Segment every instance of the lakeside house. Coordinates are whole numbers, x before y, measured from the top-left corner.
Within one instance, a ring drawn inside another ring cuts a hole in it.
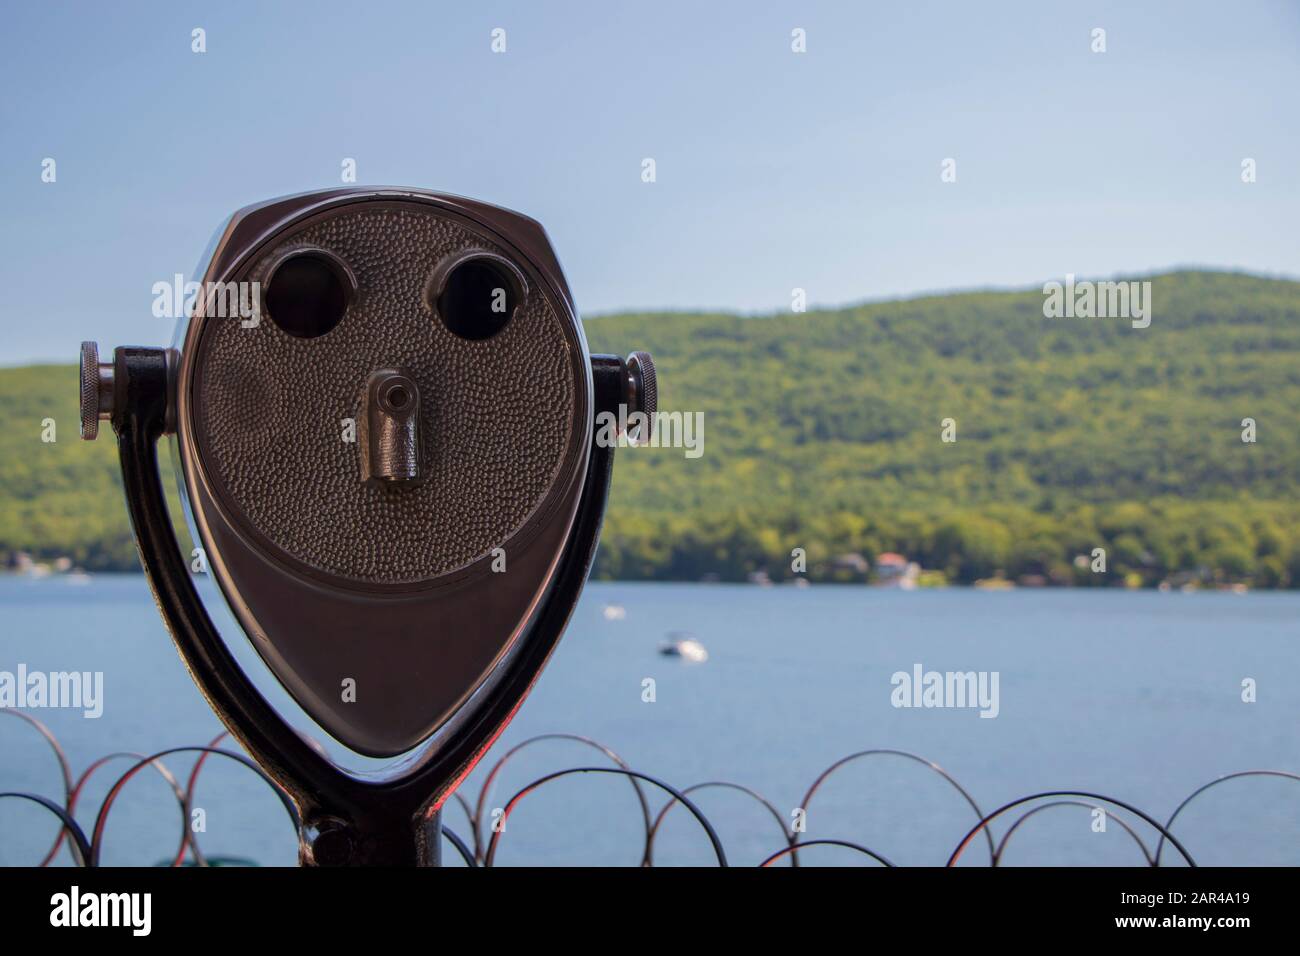
[[[855,552],[836,555],[830,562],[830,568],[833,575],[837,577],[860,578],[865,580],[870,570],[870,564],[863,554]]]
[[[23,551],[13,551],[4,554],[0,564],[0,571],[28,577],[44,577],[51,574],[70,575],[85,575],[76,565],[69,556],[60,556],[50,561],[37,561],[30,553]]]
[[[921,572],[919,563],[909,560],[901,554],[890,552],[878,554],[875,564],[875,586],[888,587],[910,590],[916,588]]]

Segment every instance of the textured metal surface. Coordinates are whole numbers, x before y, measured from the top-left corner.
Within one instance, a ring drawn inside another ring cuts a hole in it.
[[[653,419],[657,411],[657,378],[654,363],[649,353],[642,351],[635,351],[631,355],[642,371],[642,386],[644,409],[647,415]]]
[[[253,329],[232,320],[208,321],[200,338],[194,385],[195,436],[212,484],[238,523],[277,553],[312,569],[364,584],[391,585],[421,583],[465,567],[508,542],[545,502],[574,438],[579,356],[560,316],[534,285],[503,332],[486,341],[468,341],[450,333],[422,296],[435,267],[446,257],[476,248],[508,257],[508,252],[424,205],[387,201],[347,206],[304,224],[261,255],[239,279],[264,282],[270,265],[295,246],[315,246],[337,254],[357,276],[357,290],[339,326],[320,338],[294,338],[266,317]],[[367,379],[377,368],[400,367],[419,387],[422,443],[419,486],[391,489],[360,481],[362,444],[342,441],[342,419],[358,419]]]
[[[637,437],[640,442],[649,442],[653,436],[655,416],[657,411],[657,378],[654,363],[649,353],[644,351],[632,351],[626,361],[629,373],[634,383],[636,410],[647,415],[647,423],[644,427],[644,434]]]
[[[80,351],[79,383],[80,387],[80,433],[83,440],[93,440],[97,438],[99,415],[99,365],[97,344],[92,341],[82,341]]]

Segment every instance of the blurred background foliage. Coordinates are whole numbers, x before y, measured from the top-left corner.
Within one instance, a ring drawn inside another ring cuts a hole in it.
[[[1242,583],[1257,587],[1300,587],[1300,283],[1232,273],[1185,271],[1152,277],[1152,326],[1134,330],[1127,319],[1046,319],[1041,290],[938,295],[830,310],[760,316],[692,313],[623,314],[591,318],[585,323],[592,351],[650,350],[660,371],[660,408],[704,413],[703,456],[692,460],[673,448],[621,449],[596,575],[612,579],[739,580],[760,571],[777,580],[791,578],[791,551],[803,548],[812,580],[845,578],[843,554],[898,552],[958,584],[998,576],[1077,584]],[[66,556],[88,571],[138,568],[122,497],[111,431],[92,444],[79,441],[75,366],[0,369],[0,553],[26,552],[41,560]],[[1104,575],[1075,562],[1100,547],[1108,553]],[[1257,422],[1258,442],[1242,442],[1242,418]],[[956,421],[957,442],[940,441],[941,421]],[[45,418],[56,419],[57,442],[40,441]],[[175,508],[176,496],[169,466],[164,477]]]
[[[833,310],[754,317],[705,314],[618,315],[585,323],[593,351],[649,349],[660,370],[661,408],[705,412],[704,456],[692,461],[673,449],[621,450],[597,573],[608,577],[736,580],[761,570],[776,580],[791,578],[791,549],[805,548],[812,579],[832,577],[831,560],[842,553],[896,551],[961,583],[993,576],[1039,575],[1059,583],[1244,583],[1262,587],[1300,586],[1300,283],[1230,273],[1186,271],[1152,277],[1152,326],[1136,330],[1124,319],[1046,319],[1041,290],[940,295]],[[1107,572],[1099,575],[1073,561],[1099,547],[1107,550]],[[1257,422],[1257,443],[1242,442],[1242,418]],[[955,419],[957,442],[940,441],[941,421]]]

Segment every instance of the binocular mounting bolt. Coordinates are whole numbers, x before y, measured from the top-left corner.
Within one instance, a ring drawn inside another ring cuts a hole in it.
[[[339,867],[348,865],[354,851],[354,841],[350,828],[341,822],[331,820],[322,822],[317,829],[310,844],[313,863],[320,867]]]

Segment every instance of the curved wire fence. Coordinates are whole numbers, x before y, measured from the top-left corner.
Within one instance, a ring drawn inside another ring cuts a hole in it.
[[[471,839],[465,840],[444,821],[443,839],[468,867],[492,867],[505,837],[507,817],[530,795],[557,779],[606,775],[626,778],[636,794],[644,836],[639,865],[654,867],[655,846],[666,817],[677,807],[694,819],[717,866],[728,866],[725,848],[713,824],[689,795],[710,789],[739,793],[763,807],[781,833],[758,866],[800,865],[800,854],[828,846],[848,850],[883,867],[895,866],[882,852],[856,841],[836,837],[804,838],[807,807],[827,779],[848,764],[870,758],[897,758],[918,763],[944,780],[968,805],[976,821],[949,854],[946,866],[955,866],[975,843],[987,847],[981,857],[990,867],[1000,866],[1009,843],[1035,817],[1050,810],[1101,812],[1119,825],[1135,846],[1141,866],[1158,867],[1170,852],[1185,866],[1197,866],[1194,855],[1172,829],[1189,805],[1212,788],[1232,780],[1278,779],[1300,783],[1300,774],[1279,770],[1245,770],[1221,776],[1196,788],[1179,803],[1164,822],[1132,804],[1105,794],[1085,791],[1048,790],[1019,797],[986,814],[969,791],[938,764],[916,754],[896,749],[863,750],[838,759],[814,778],[790,824],[773,803],[749,786],[725,780],[711,780],[680,788],[629,766],[615,751],[593,739],[573,734],[553,733],[533,736],[506,750],[489,768],[474,801],[458,793],[451,796],[464,815]],[[58,831],[44,857],[32,865],[49,867],[66,845],[74,866],[98,867],[112,808],[126,785],[141,770],[152,769],[167,783],[178,805],[181,824],[178,846],[169,866],[210,866],[215,858],[206,857],[189,822],[195,788],[208,757],[215,755],[242,765],[273,791],[286,811],[295,839],[300,839],[303,823],[289,795],[248,756],[219,746],[228,734],[222,733],[204,746],[173,747],[153,754],[114,752],[95,760],[78,776],[74,775],[64,750],[50,729],[27,712],[1,707],[0,712],[23,720],[46,741],[58,762],[63,786],[59,797],[16,791],[0,791],[0,802],[18,800],[39,806],[60,822]],[[555,740],[577,743],[601,753],[611,765],[570,767],[551,771],[518,788],[503,807],[489,808],[489,796],[507,764],[524,749]],[[131,764],[113,782],[96,813],[89,836],[75,817],[87,780],[114,761]],[[168,768],[163,759],[182,754],[198,754],[184,785]],[[663,805],[653,811],[650,794],[657,791],[666,796]],[[999,837],[993,831],[999,822],[1006,826]]]

